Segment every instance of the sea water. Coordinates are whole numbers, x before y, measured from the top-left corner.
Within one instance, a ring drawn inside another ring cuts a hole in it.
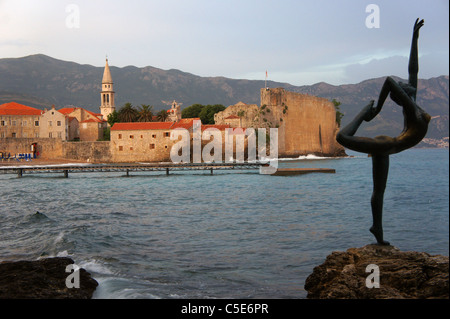
[[[319,173],[291,176],[276,176],[260,175],[255,171],[214,171],[214,175],[196,171],[173,172],[167,177],[164,172],[132,172],[128,178],[124,173],[70,173],[67,179],[60,174],[26,174],[20,179],[15,175],[0,175],[0,260],[30,260],[53,256],[70,256],[78,266],[87,269],[99,283],[93,298],[306,298],[304,284],[307,277],[332,251],[342,251],[376,242],[369,230],[372,221],[370,203],[372,188],[371,159],[364,154],[348,152],[351,158],[321,158],[309,156],[279,161],[280,167],[310,167],[335,168],[336,174]],[[391,157],[389,176],[384,202],[384,239],[400,249],[447,255],[449,251],[449,152],[445,149],[411,149]]]

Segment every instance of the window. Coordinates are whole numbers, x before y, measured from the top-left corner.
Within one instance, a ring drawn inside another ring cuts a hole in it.
[[[130,151],[134,150],[133,149],[133,147],[130,147]]]
[[[27,126],[27,121],[23,121],[22,124],[22,126]]]
[[[164,132],[164,137],[170,137],[170,132]]]
[[[35,133],[35,137],[38,138],[39,138],[39,133]]]
[[[118,139],[122,139],[122,134],[118,134]]]
[[[156,134],[152,134],[152,138],[156,138]]]
[[[165,149],[169,148],[167,147],[169,146],[165,145]]]
[[[16,126],[16,121],[12,121],[12,126]]]
[[[34,123],[35,126],[39,126],[39,122],[37,119]]]
[[[1,122],[0,120],[0,125],[2,126],[6,126],[6,121],[2,120]]]
[[[14,138],[16,137],[16,133],[13,132],[12,135],[13,139]]]
[[[57,126],[61,126],[61,121],[57,121]]]
[[[150,149],[155,149],[155,144],[150,144]]]
[[[119,151],[123,151],[123,146],[119,146]]]
[[[54,137],[52,136],[52,132],[49,133],[49,138],[50,138]]]
[[[62,138],[62,132],[58,132],[57,134],[58,138]]]
[[[143,135],[141,135],[140,138],[143,139]]]
[[[1,132],[0,135],[1,138],[4,138],[5,137],[5,133],[3,132]]]
[[[52,126],[52,121],[48,121],[48,126]]]
[[[134,139],[134,135],[130,135],[129,137],[130,139]]]

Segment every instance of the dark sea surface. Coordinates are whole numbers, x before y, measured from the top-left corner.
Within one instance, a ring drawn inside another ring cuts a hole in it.
[[[306,298],[304,284],[307,277],[333,251],[342,251],[376,242],[369,230],[372,221],[370,203],[372,189],[371,160],[367,155],[347,152],[355,157],[334,159],[310,156],[295,160],[280,161],[281,167],[319,167],[337,169],[335,174],[320,173],[285,177],[260,175],[255,171],[215,171],[213,176],[205,172],[175,172],[168,176],[163,172],[140,172],[125,178],[124,173],[72,173],[67,179],[60,175],[42,174],[25,175],[20,179],[15,175],[0,174],[0,260],[30,260],[52,256],[70,256],[78,266],[88,270],[99,283],[93,298]],[[423,251],[432,254],[449,255],[449,151],[445,149],[413,149],[391,156],[389,177],[384,202],[384,238],[401,250]]]

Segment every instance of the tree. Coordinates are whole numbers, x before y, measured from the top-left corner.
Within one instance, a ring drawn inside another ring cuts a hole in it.
[[[341,120],[344,115],[344,114],[340,112],[339,104],[340,106],[341,104],[341,102],[340,102],[335,99],[333,99],[332,102],[334,104],[336,112],[336,122],[338,125],[339,128],[341,124]]]
[[[107,121],[111,128],[115,123],[119,122],[119,115],[117,111],[115,110],[107,116]]]
[[[140,122],[151,122],[153,117],[153,106],[147,105],[142,104],[138,110],[138,116],[137,121]]]
[[[162,110],[157,113],[157,117],[158,121],[164,122],[166,121],[168,117],[167,110]]]
[[[200,118],[203,124],[215,124],[214,117],[215,114],[224,110],[225,108],[226,107],[220,104],[216,104],[214,105],[207,105],[203,107],[199,115]]]
[[[198,118],[200,114],[200,113],[204,107],[204,105],[198,104],[194,104],[182,110],[182,118]]]
[[[226,107],[220,104],[210,105],[194,104],[182,110],[182,118],[200,118],[203,124],[213,124],[215,123],[214,119],[214,115],[219,112],[224,110]]]
[[[119,118],[120,122],[134,122],[136,121],[138,117],[138,113],[134,108],[131,103],[126,103],[119,111]]]

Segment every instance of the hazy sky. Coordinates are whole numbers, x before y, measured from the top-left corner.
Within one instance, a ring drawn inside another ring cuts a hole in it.
[[[66,1],[58,0],[0,0],[0,58],[20,57],[40,53],[59,59],[103,67],[106,54],[112,66],[152,66],[163,69],[176,69],[202,76],[223,76],[236,79],[265,79],[266,69],[270,80],[300,85],[308,85],[323,81],[332,84],[356,83],[369,78],[390,75],[406,78],[413,23],[417,17],[425,19],[425,26],[421,29],[419,41],[420,65],[419,78],[427,78],[449,74],[449,0],[304,0],[163,0],[159,1],[117,0]],[[374,10],[365,11],[370,3],[379,7],[379,21]]]

